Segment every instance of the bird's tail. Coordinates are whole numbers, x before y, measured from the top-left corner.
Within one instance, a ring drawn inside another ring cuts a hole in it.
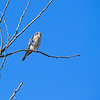
[[[24,61],[26,57],[25,55],[22,59],[22,61]]]
[[[26,53],[22,59],[23,62],[27,56],[31,53],[33,52],[28,52],[30,51],[26,52]]]

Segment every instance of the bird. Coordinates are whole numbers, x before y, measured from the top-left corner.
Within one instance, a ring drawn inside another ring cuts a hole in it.
[[[37,49],[39,48],[41,41],[41,32],[37,32],[34,34],[35,35],[31,37],[28,44],[28,49],[26,50],[33,50],[31,51],[27,51],[26,52],[23,58],[22,59],[23,62],[27,56],[32,53],[32,51],[38,50]]]

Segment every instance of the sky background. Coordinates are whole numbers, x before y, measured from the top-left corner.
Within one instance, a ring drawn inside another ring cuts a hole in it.
[[[23,84],[19,91],[16,94],[17,100],[100,100],[100,0],[53,0],[53,1],[45,12],[41,16],[41,17],[34,22],[21,36],[17,38],[15,42],[8,48],[7,53],[22,49],[27,49],[29,39],[33,36],[35,32],[40,31],[42,35],[41,45],[38,50],[50,55],[59,56],[69,56],[79,54],[82,56],[68,59],[56,59],[47,57],[43,55],[37,53],[33,53],[27,57],[24,62],[21,61],[23,56],[24,56],[25,52],[20,52],[7,57],[4,66],[0,72],[1,76],[0,83],[0,100],[8,100],[14,91],[14,87],[17,88],[20,83],[23,82]],[[8,30],[11,38],[13,34],[14,34],[20,18],[27,4],[27,0],[10,0],[9,5],[5,13],[5,19],[8,26]],[[44,7],[48,4],[49,0],[29,0],[30,3],[20,26],[18,33],[30,22],[35,18]],[[4,46],[7,41],[6,29],[3,20],[0,25],[3,34],[4,40]],[[3,10],[6,4],[7,0],[0,0],[0,11],[4,11]],[[3,59],[0,59],[1,63]]]

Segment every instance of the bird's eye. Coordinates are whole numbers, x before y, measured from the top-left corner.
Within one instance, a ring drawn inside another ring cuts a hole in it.
[[[38,35],[38,33],[34,34],[37,35]]]

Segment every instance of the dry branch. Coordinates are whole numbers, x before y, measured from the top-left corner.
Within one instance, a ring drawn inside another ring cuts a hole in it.
[[[17,89],[18,90],[15,90],[13,94],[10,98],[9,100],[13,100],[11,99],[15,96],[16,92],[18,92],[23,83],[24,82],[21,82]]]
[[[80,54],[76,55],[68,56],[65,57],[61,56],[56,57],[58,56],[51,56],[47,54],[40,51],[33,51],[34,52],[42,54],[48,57],[57,58],[66,58],[64,59],[69,58],[79,56],[80,56]],[[15,51],[11,53],[4,55],[0,55],[0,57],[2,57],[6,56],[6,57],[15,53],[23,51],[31,51],[33,50],[17,50],[19,51]]]
[[[1,16],[0,23],[1,23],[3,17],[7,7],[8,7],[9,1],[10,0],[8,0],[6,5]]]
[[[19,22],[18,26],[17,26],[15,34],[13,35],[9,42],[10,43],[14,37],[15,37],[18,32],[19,27],[21,23],[23,16],[24,16],[27,9],[29,5],[29,1],[25,9],[26,10],[24,10]]]
[[[51,0],[44,9],[40,12],[38,16],[29,23],[18,35],[8,44],[7,49],[17,38],[18,37],[30,26],[30,25],[40,17],[42,13],[46,10],[53,0]],[[6,46],[4,46],[1,52],[3,52],[5,50]]]
[[[75,57],[80,56],[80,54],[69,56],[52,56],[47,54],[40,51],[36,51],[28,50],[17,50],[19,51],[15,51],[11,53],[7,54],[5,52],[5,55],[0,55],[0,58],[4,57],[4,58],[10,55],[23,51],[30,51],[42,54],[43,55],[49,57],[58,59],[56,58],[66,58],[64,59]],[[1,66],[0,69],[1,71],[1,69],[3,66]],[[1,64],[3,65],[5,63]],[[4,59],[4,61],[5,61],[5,60]]]

